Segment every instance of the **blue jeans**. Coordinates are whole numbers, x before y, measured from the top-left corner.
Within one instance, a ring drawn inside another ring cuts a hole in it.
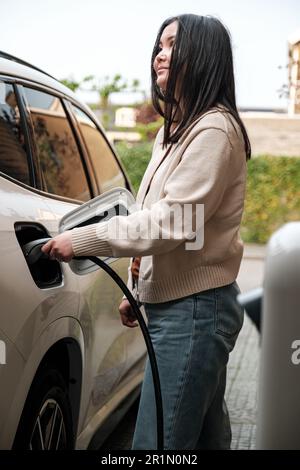
[[[235,300],[240,291],[238,284],[234,282],[228,285],[203,291],[178,299],[161,303],[145,303],[144,306],[148,321],[148,327],[156,356],[161,384],[164,416],[164,448],[168,450],[221,449],[230,449],[231,437],[230,421],[224,397],[226,385],[226,367],[230,352],[233,348],[243,323],[244,311]],[[149,359],[147,359],[132,447],[133,450],[141,449],[146,450],[157,449],[156,407],[152,375]]]

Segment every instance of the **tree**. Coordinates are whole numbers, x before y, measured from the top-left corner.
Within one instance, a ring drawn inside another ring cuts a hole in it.
[[[118,93],[123,91],[130,92],[135,92],[139,91],[140,81],[137,79],[133,79],[130,85],[126,80],[122,78],[121,74],[117,74],[111,78],[108,76],[106,76],[102,79],[97,78],[93,75],[87,76],[80,81],[75,81],[73,78],[69,79],[64,79],[60,81],[67,86],[73,91],[79,90],[84,91],[93,91],[98,93],[99,99],[100,108],[102,109],[102,117],[103,123],[106,128],[109,120],[108,110],[109,106],[109,99],[112,93]],[[91,87],[85,89],[84,85],[87,81],[91,83]]]
[[[59,81],[63,84],[69,88],[74,92],[77,90],[82,88],[82,84],[86,82],[91,80],[93,77],[94,76],[90,75],[85,77],[80,81],[75,81],[75,79],[73,77],[62,79]]]
[[[137,110],[137,117],[136,119],[137,123],[143,124],[147,124],[152,123],[160,119],[160,115],[157,113],[152,104],[150,101],[146,101],[140,105]]]

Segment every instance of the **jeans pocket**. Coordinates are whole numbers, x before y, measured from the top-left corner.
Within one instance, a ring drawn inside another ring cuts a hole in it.
[[[244,315],[244,310],[238,303],[236,298],[240,291],[238,285],[235,280],[234,282],[228,285],[216,288],[217,303],[216,314],[216,325],[215,323],[216,333],[220,334],[229,338],[237,336],[241,329],[243,325]]]
[[[194,294],[195,307],[194,310],[194,319],[196,320],[197,328],[199,333],[206,333],[213,334],[215,325],[216,317],[217,305],[217,301],[216,288],[211,289],[207,290]]]

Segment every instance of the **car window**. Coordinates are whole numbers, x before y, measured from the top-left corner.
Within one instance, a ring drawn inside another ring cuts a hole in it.
[[[112,151],[104,138],[92,120],[90,119],[88,115],[72,104],[72,107],[80,127],[81,133],[86,145],[86,147],[92,161],[96,174],[97,179],[102,193],[110,189],[117,187],[126,187],[126,181],[122,171]]]
[[[0,171],[12,177],[25,184],[30,184],[30,179],[25,140],[20,121],[20,114],[14,89],[12,85],[0,81]]]
[[[79,151],[70,125],[60,99],[50,94],[26,87],[24,89],[32,119],[36,144],[45,189],[48,193],[75,199],[82,201],[87,201],[91,197],[86,176]]]

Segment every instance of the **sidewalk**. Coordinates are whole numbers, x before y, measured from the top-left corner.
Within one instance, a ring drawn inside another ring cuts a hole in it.
[[[245,321],[234,349],[230,356],[228,367],[227,387],[225,396],[230,416],[232,428],[232,449],[255,449],[256,422],[257,402],[257,388],[259,357],[259,335],[255,327],[247,315],[245,315]],[[266,252],[266,247],[258,245],[245,245],[244,255],[237,281],[242,292],[247,291],[251,289],[262,285],[263,276],[264,260]]]

